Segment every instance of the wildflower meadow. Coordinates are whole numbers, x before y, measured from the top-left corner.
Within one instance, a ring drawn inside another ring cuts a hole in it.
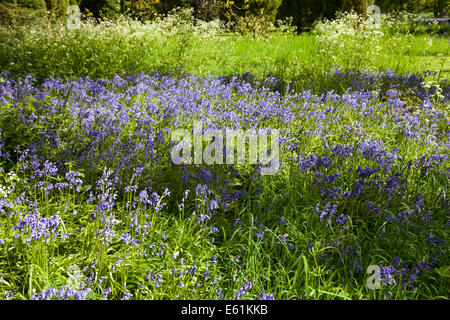
[[[188,9],[144,23],[126,17],[98,22],[83,19],[76,29],[63,23],[46,26],[2,28],[0,47],[0,300],[184,300],[449,299],[450,160],[448,34],[440,35],[437,22],[425,33],[404,32],[405,25],[386,14],[380,15],[376,29],[367,22],[368,17],[349,12],[316,24],[310,32],[297,34],[288,20],[271,25],[263,35],[241,34],[218,20],[200,21]]]

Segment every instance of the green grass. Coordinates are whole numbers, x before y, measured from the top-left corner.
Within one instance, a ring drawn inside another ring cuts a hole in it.
[[[6,239],[0,254],[0,298],[30,299],[34,292],[66,285],[70,279],[69,266],[83,267],[84,282],[92,288],[89,299],[102,299],[105,288],[112,288],[109,298],[120,299],[128,292],[133,292],[133,299],[218,299],[218,288],[223,288],[223,299],[235,299],[237,290],[249,279],[253,287],[242,299],[256,299],[260,292],[273,293],[277,299],[449,299],[448,256],[426,273],[421,274],[415,290],[403,290],[400,284],[384,287],[380,290],[370,290],[365,286],[368,276],[364,271],[355,275],[354,258],[363,269],[372,264],[390,265],[398,254],[407,265],[430,260],[429,247],[422,238],[431,231],[448,241],[448,233],[443,228],[447,217],[442,206],[446,196],[438,196],[449,182],[448,176],[437,171],[424,176],[419,170],[404,170],[408,161],[435,151],[436,146],[405,138],[385,95],[378,100],[371,103],[375,115],[366,117],[361,110],[339,103],[313,103],[316,111],[339,106],[343,112],[323,112],[326,135],[309,138],[304,131],[316,129],[318,122],[313,118],[294,118],[290,124],[298,132],[298,152],[325,154],[324,144],[355,144],[366,139],[383,141],[388,151],[398,146],[401,158],[394,168],[408,184],[408,192],[389,202],[374,188],[369,188],[358,201],[350,199],[339,202],[339,210],[349,215],[344,233],[337,224],[329,228],[313,212],[321,196],[312,171],[299,173],[294,158],[278,175],[253,181],[253,168],[244,167],[232,180],[233,190],[248,190],[247,194],[230,208],[218,210],[208,223],[198,224],[194,212],[206,212],[208,201],[195,195],[194,186],[180,183],[181,169],[165,164],[148,164],[151,174],[147,177],[161,196],[163,186],[168,186],[172,193],[154,207],[138,206],[131,211],[130,206],[138,197],[137,193],[120,190],[116,204],[107,216],[92,216],[96,203],[89,203],[88,185],[95,186],[102,173],[104,162],[93,168],[86,159],[83,163],[64,163],[64,170],[83,172],[83,187],[80,191],[70,190],[45,192],[37,186],[38,180],[29,179],[30,171],[22,172],[16,180],[3,172],[0,176],[2,187],[15,186],[8,196],[12,202],[23,192],[29,200],[18,201],[12,209],[0,208],[0,239]],[[316,35],[274,33],[267,37],[245,37],[235,33],[208,32],[197,34],[195,28],[183,26],[174,33],[162,36],[152,27],[123,22],[98,25],[88,24],[81,30],[68,30],[63,26],[5,29],[0,34],[0,69],[19,77],[29,74],[41,81],[52,75],[67,79],[82,77],[107,78],[123,70],[137,72],[155,70],[179,76],[185,72],[198,76],[215,75],[226,76],[248,72],[262,78],[270,74],[279,78],[281,90],[292,81],[295,90],[310,89],[321,93],[324,88],[343,92],[347,88],[330,79],[329,72],[335,65],[353,71],[346,63],[351,48],[347,47],[340,51],[326,51]],[[79,148],[80,152],[92,141],[101,154],[113,148],[113,142],[131,139],[139,121],[132,117],[119,134],[95,144],[65,109],[73,102],[59,92],[53,92],[45,103],[27,99],[8,102],[1,112],[2,138],[8,135],[7,146],[26,145],[37,137],[42,129],[55,130],[62,143],[61,150],[48,147],[41,150],[43,156],[56,161],[62,148]],[[398,74],[421,72],[427,70],[440,71],[440,80],[449,79],[448,39],[430,35],[384,35],[379,53],[360,65],[361,70],[382,71],[388,68]],[[47,242],[33,241],[28,247],[24,233],[15,241],[17,216],[3,212],[32,212],[35,200],[42,216],[49,217],[58,214],[63,222],[60,226],[61,232],[74,234],[69,241],[51,239]],[[406,227],[399,236],[395,225],[385,223],[367,209],[367,200],[372,200],[391,213],[397,213],[413,205],[412,196],[423,193],[427,209],[434,210],[437,219],[419,231]],[[354,156],[348,159],[335,159],[342,168],[324,169],[326,174],[377,164],[363,157]],[[421,118],[424,127],[434,119],[443,142],[448,130],[448,117],[433,118],[433,114],[424,111]],[[45,125],[32,127],[20,121],[22,112],[38,112]],[[335,185],[350,191],[358,179],[354,172],[340,176]],[[144,94],[120,101],[127,112],[148,101]],[[398,111],[401,116],[419,112],[417,100],[402,95],[406,106]],[[117,236],[129,231],[143,239],[139,246],[127,245]],[[155,112],[152,116],[158,130],[175,125]],[[57,101],[63,106],[57,115],[49,116],[45,108]],[[118,223],[114,225],[115,234],[105,246],[103,239],[113,219]],[[233,91],[232,99],[242,99],[258,105],[260,97],[245,97]],[[124,186],[130,180],[132,167],[118,173]],[[7,171],[19,171],[20,161],[3,164]],[[276,117],[262,123],[267,127],[283,127]],[[435,109],[446,112],[448,106],[436,100]],[[148,231],[133,232],[135,220]],[[170,145],[159,145],[159,151],[166,156]],[[230,178],[219,168],[214,168],[222,180]],[[46,178],[46,183],[64,180],[62,176]],[[186,188],[192,190],[186,202],[181,197]],[[211,187],[220,195],[221,182]],[[209,233],[211,225],[219,228],[219,233]],[[360,131],[348,131],[348,126],[357,125]],[[351,258],[344,258],[343,249],[349,249]],[[190,127],[189,120],[181,119],[182,126]],[[378,236],[384,227],[388,231],[382,239]],[[338,238],[343,250],[332,244]],[[287,159],[293,155],[286,151],[281,155]],[[164,281],[162,288],[158,283],[159,275]],[[256,235],[264,230],[263,240]],[[148,181],[140,181],[142,188]],[[235,222],[240,218],[242,227]],[[182,210],[177,206],[186,203]]]
[[[218,299],[217,289],[222,287],[224,299],[234,299],[239,288],[249,279],[253,288],[242,299],[256,299],[260,292],[273,293],[277,299],[448,299],[448,273],[440,272],[448,259],[421,275],[414,290],[403,290],[400,284],[386,286],[379,290],[369,290],[365,285],[368,275],[364,269],[371,264],[389,265],[397,255],[402,257],[402,262],[413,266],[418,260],[430,261],[430,248],[422,238],[431,231],[448,242],[448,234],[441,228],[447,219],[443,208],[444,197],[438,196],[449,182],[448,177],[432,170],[426,177],[418,170],[404,170],[407,161],[417,159],[424,154],[434,152],[435,146],[408,139],[401,134],[403,128],[397,126],[388,102],[375,100],[370,106],[375,107],[373,116],[363,116],[360,109],[332,101],[314,106],[316,111],[323,111],[330,107],[340,106],[342,110],[323,114],[325,137],[299,135],[299,151],[327,155],[322,143],[355,145],[365,139],[382,140],[387,151],[398,146],[400,158],[392,172],[399,172],[408,186],[406,193],[395,193],[393,200],[387,202],[383,193],[369,186],[358,199],[338,200],[340,213],[345,212],[349,215],[345,232],[340,231],[341,226],[335,224],[327,228],[314,212],[315,205],[321,198],[318,186],[313,185],[314,171],[299,172],[295,160],[288,160],[291,154],[285,150],[281,156],[289,165],[277,175],[252,179],[254,172],[248,165],[240,169],[240,175],[232,178],[218,166],[209,168],[222,179],[208,186],[218,194],[224,179],[230,178],[236,189],[249,191],[246,195],[227,209],[221,207],[207,223],[197,224],[195,212],[206,212],[209,201],[194,194],[195,181],[180,183],[181,170],[164,162],[147,163],[151,168],[150,174],[135,182],[141,188],[151,181],[155,191],[161,193],[162,186],[168,186],[172,194],[163,198],[156,206],[145,207],[139,203],[132,211],[129,206],[138,198],[138,192],[125,192],[119,186],[115,207],[104,214],[92,215],[100,201],[89,202],[90,195],[87,186],[96,186],[104,165],[112,166],[106,160],[93,167],[87,163],[65,164],[66,170],[75,170],[84,173],[81,191],[70,190],[45,192],[38,185],[38,179],[30,178],[31,169],[18,174],[18,180],[2,173],[2,186],[15,186],[8,196],[10,202],[21,198],[22,192],[29,200],[16,202],[12,209],[2,208],[0,238],[6,240],[1,253],[0,268],[5,280],[0,283],[0,293],[5,294],[14,290],[14,299],[28,299],[46,288],[59,288],[70,283],[69,268],[75,265],[84,270],[83,280],[92,290],[89,299],[102,299],[104,288],[112,288],[110,299],[120,299],[129,291],[134,299]],[[34,110],[45,119],[43,128],[52,130],[62,124],[64,130],[56,131],[63,145],[58,149],[43,149],[42,154],[50,161],[57,161],[61,150],[70,145],[80,151],[87,146],[84,141],[74,142],[73,137],[79,135],[90,141],[79,125],[71,125],[74,117],[63,108],[52,117],[46,116],[46,103],[33,104],[24,100],[13,103]],[[59,216],[63,222],[59,227],[60,232],[73,234],[67,242],[50,237],[48,241],[32,240],[30,245],[26,244],[27,231],[21,233],[11,228],[18,223],[19,213],[26,213],[34,207],[36,201],[42,217]],[[420,220],[403,225],[400,235],[396,234],[397,224],[387,224],[375,214],[367,211],[367,201],[371,200],[393,214],[411,207],[414,203],[413,196],[420,193],[424,194],[425,210],[433,210],[433,222],[418,231],[411,229],[421,225]],[[377,166],[376,162],[356,154],[347,159],[334,158],[336,165],[323,170],[327,175],[337,172],[343,173],[335,183],[326,186],[352,190],[359,177],[353,172],[348,174],[349,167]],[[15,107],[9,103],[9,108],[2,111],[2,136],[13,131],[30,133],[24,139],[34,140],[37,135],[29,130],[28,124],[17,127],[13,124]],[[315,130],[317,123],[315,119],[306,120],[299,117],[290,123],[295,130]],[[125,141],[140,121],[131,119],[116,138]],[[146,101],[148,95],[142,94],[122,104],[129,110]],[[105,218],[116,219],[115,235],[105,244],[103,239],[110,223]],[[128,167],[114,173],[127,185],[133,168]],[[114,135],[98,144],[99,152],[113,149]],[[142,242],[137,246],[125,243],[119,236],[127,232]],[[265,127],[283,127],[276,117],[264,120]],[[185,189],[192,190],[182,210],[177,209]],[[43,178],[46,183],[64,181],[64,175]],[[441,117],[436,124],[442,134],[446,131],[445,119]],[[348,132],[346,125],[360,124],[361,132]],[[258,101],[258,96],[248,97],[234,93],[232,97]],[[134,218],[140,226],[148,225],[147,231],[135,231]],[[58,101],[65,101],[64,92],[50,95]],[[165,157],[170,147],[165,143],[159,147]],[[363,271],[355,275],[355,262],[356,257]],[[218,234],[208,232],[212,225],[219,229]],[[388,230],[382,239],[378,235],[385,226]],[[346,259],[339,247],[350,250]],[[189,128],[192,123],[184,118],[183,127]],[[23,164],[18,161],[12,171],[18,171]],[[424,125],[431,116],[424,113],[422,120]],[[107,187],[100,186],[95,193],[104,193]],[[161,120],[157,126],[174,126]],[[293,105],[291,111],[296,112],[303,107]],[[158,285],[158,276],[163,278],[163,285]],[[263,240],[256,235],[264,230]],[[190,274],[191,268],[197,268],[196,274]],[[339,246],[334,244],[332,239],[339,239]],[[242,227],[234,223],[239,217]],[[381,179],[387,179],[389,175],[381,174]],[[19,241],[13,240],[16,234],[20,235]],[[202,280],[208,271],[208,281]],[[263,191],[258,195],[259,184]],[[282,216],[287,223],[279,222]],[[436,108],[444,108],[438,102]],[[443,165],[448,167],[448,158]]]

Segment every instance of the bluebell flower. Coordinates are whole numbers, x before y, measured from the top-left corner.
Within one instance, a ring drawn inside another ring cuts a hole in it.
[[[250,281],[246,280],[242,287],[237,291],[236,296],[236,300],[239,300],[239,298],[247,293],[247,291],[251,289],[252,287],[252,283]]]

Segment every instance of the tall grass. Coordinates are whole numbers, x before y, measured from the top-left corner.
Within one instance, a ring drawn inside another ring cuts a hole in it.
[[[448,225],[449,148],[448,114],[449,86],[416,71],[430,68],[429,62],[444,71],[448,69],[443,55],[449,43],[436,37],[377,34],[377,49],[366,51],[365,30],[353,29],[351,36],[341,23],[338,39],[345,43],[342,48],[326,33],[298,35],[277,31],[266,37],[245,37],[225,30],[217,22],[203,23],[188,15],[145,24],[124,19],[116,22],[84,23],[80,30],[69,30],[62,26],[52,26],[48,29],[10,29],[1,34],[1,66],[15,75],[0,74],[0,298],[5,299],[422,299],[449,299]],[[280,172],[273,176],[261,176],[256,165],[177,166],[170,161],[171,130],[187,128],[200,119],[207,128],[280,128]],[[373,265],[381,267],[381,289],[370,290],[367,285],[367,267]],[[449,75],[442,71],[441,81]]]
[[[244,36],[226,29],[219,21],[205,22],[194,19],[189,11],[176,14],[150,22],[142,23],[125,18],[97,23],[86,20],[78,30],[68,29],[65,25],[53,24],[49,26],[28,26],[2,30],[0,38],[0,69],[13,72],[17,76],[31,75],[40,81],[51,75],[67,78],[86,77],[109,77],[124,70],[136,72],[149,72],[153,70],[180,75],[186,72],[198,75],[229,75],[249,72],[261,78],[272,74],[289,84],[293,80],[297,88],[305,88],[313,80],[326,79],[326,74],[334,67],[342,70],[381,71],[389,69],[399,74],[429,70],[442,70],[441,78],[448,78],[449,65],[445,55],[448,41],[444,38],[433,35],[401,35],[397,32],[388,32],[394,28],[390,25],[377,32],[362,32],[362,28],[353,28],[357,19],[361,25],[361,18],[351,14],[345,15],[328,31],[322,33],[320,26],[332,26],[332,23],[320,24],[316,30],[320,34],[307,34],[295,35],[291,29],[282,25],[264,37]],[[339,35],[333,39],[326,35]]]

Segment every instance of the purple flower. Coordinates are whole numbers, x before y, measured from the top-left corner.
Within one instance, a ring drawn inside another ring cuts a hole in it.
[[[343,214],[340,215],[340,216],[336,218],[336,223],[340,224],[341,225],[345,224],[345,223],[347,219],[347,215]]]
[[[212,227],[211,229],[210,227],[209,233],[216,233],[220,231],[215,227]]]
[[[67,172],[65,176],[66,180],[70,183],[70,186],[75,186],[76,190],[76,191],[80,191],[80,186],[81,188],[82,180],[79,178],[83,176],[81,173],[74,171],[69,171],[71,172]]]
[[[85,300],[90,292],[93,291],[89,288],[85,288],[81,290],[78,290],[64,286],[57,289],[52,288],[44,289],[37,295],[33,293],[32,300],[50,300],[54,299],[59,300],[71,300],[69,299],[78,300]]]
[[[109,287],[103,290],[103,300],[108,300],[108,297],[109,295],[112,291],[113,290]]]
[[[255,232],[256,235],[259,240],[262,241],[264,236],[264,232],[263,230],[259,232]]]
[[[217,287],[217,295],[218,299],[222,299],[223,297],[223,289],[219,287],[218,289]]]
[[[123,300],[129,300],[132,295],[128,290],[126,290],[122,298],[120,299]]]
[[[261,291],[257,300],[275,300],[274,296],[273,294],[269,294],[262,292]]]
[[[239,298],[247,293],[247,291],[251,289],[252,287],[252,283],[250,281],[246,280],[243,286],[237,291],[236,296],[236,300],[239,300]]]

